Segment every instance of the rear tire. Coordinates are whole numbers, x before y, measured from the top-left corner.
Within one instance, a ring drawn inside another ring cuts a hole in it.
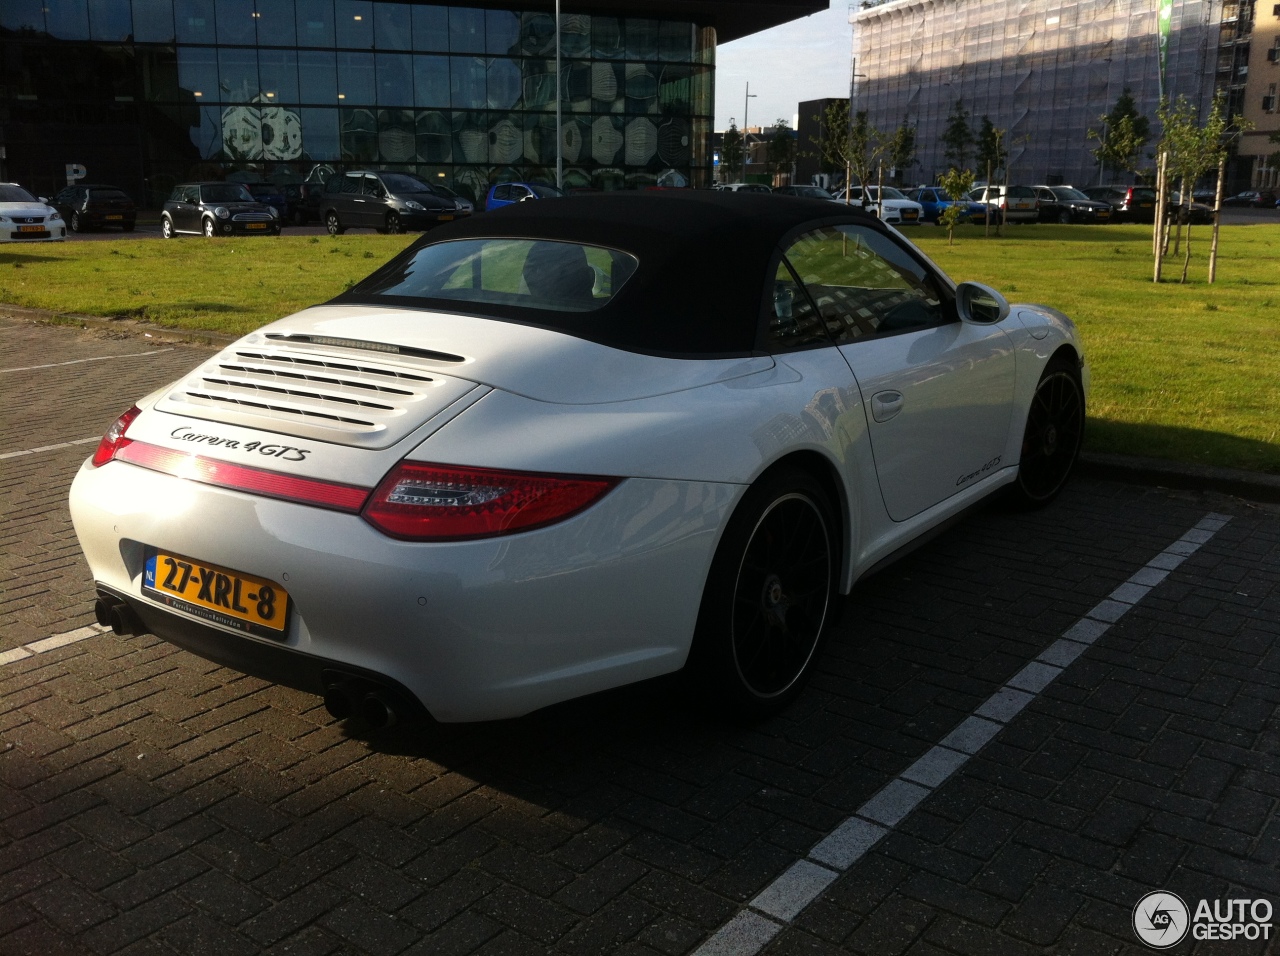
[[[1017,480],[1012,489],[1016,503],[1027,508],[1040,507],[1052,501],[1066,484],[1079,456],[1085,423],[1085,404],[1079,369],[1070,358],[1063,356],[1052,359],[1043,372],[1031,402],[1023,440]]]
[[[778,713],[799,694],[810,675],[824,631],[834,616],[840,550],[833,507],[824,488],[810,474],[795,468],[783,468],[768,474],[748,490],[730,518],[711,567],[701,604],[688,670],[702,696],[710,692],[717,704],[734,716],[755,719]]]
[[[326,213],[325,220],[326,228],[330,235],[335,236],[342,235],[346,230],[341,224],[335,209],[331,210]]]
[[[69,226],[72,232],[79,233],[86,230],[78,212],[72,211],[69,223]]]

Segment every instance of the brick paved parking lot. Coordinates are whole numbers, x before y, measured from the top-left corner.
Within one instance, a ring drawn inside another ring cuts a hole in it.
[[[1274,952],[1280,893],[1280,510],[1223,497],[1078,479],[1053,507],[1026,515],[989,507],[854,591],[808,691],[783,717],[743,728],[694,710],[663,681],[570,703],[522,719],[481,725],[399,728],[371,736],[332,721],[317,699],[218,667],[149,637],[120,638],[92,627],[91,584],[64,507],[70,480],[98,436],[132,401],[197,363],[207,349],[0,320],[6,345],[0,371],[0,833],[0,955],[81,954],[627,954],[742,953],[992,954],[1148,952],[1133,931],[1134,905],[1152,890],[1177,894],[1191,909],[1266,900],[1266,920],[1199,920],[1196,935],[1227,922],[1253,934],[1226,942],[1187,937],[1172,952]]]

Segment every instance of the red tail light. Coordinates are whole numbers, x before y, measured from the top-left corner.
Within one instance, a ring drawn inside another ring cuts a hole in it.
[[[476,468],[445,466],[403,461],[378,485],[363,512],[364,519],[389,536],[406,540],[456,540],[482,538],[529,530],[567,519],[596,502],[619,483],[620,479],[521,473]]]
[[[93,455],[92,464],[97,468],[112,460],[120,449],[128,445],[131,441],[125,437],[129,425],[141,414],[141,410],[135,405],[119,417],[105,433]]]

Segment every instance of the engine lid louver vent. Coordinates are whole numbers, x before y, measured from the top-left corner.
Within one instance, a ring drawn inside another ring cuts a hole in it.
[[[342,444],[380,449],[394,443],[474,387],[474,383],[422,369],[306,349],[279,348],[269,345],[232,347],[201,367],[173,388],[157,407],[162,411]]]

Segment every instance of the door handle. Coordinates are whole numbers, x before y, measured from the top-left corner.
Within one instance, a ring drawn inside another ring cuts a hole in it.
[[[889,390],[873,394],[871,401],[873,419],[877,422],[887,422],[898,414],[904,406],[905,398],[901,392],[894,390]]]

